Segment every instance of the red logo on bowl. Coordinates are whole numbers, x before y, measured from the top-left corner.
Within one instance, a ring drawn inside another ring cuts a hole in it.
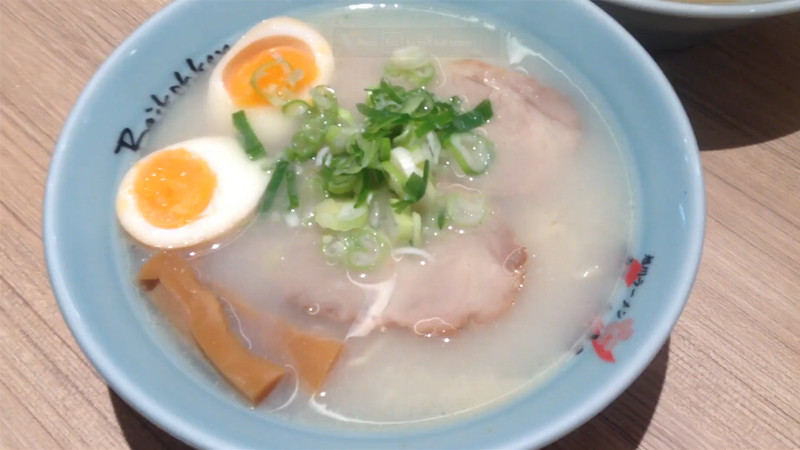
[[[600,328],[596,330],[592,340],[592,344],[596,353],[602,360],[613,363],[616,362],[612,351],[618,342],[628,340],[633,334],[633,319],[629,318],[621,321],[614,322],[604,327],[601,322]]]
[[[642,265],[637,259],[633,259],[624,278],[625,280],[626,286],[630,287],[638,280],[640,276],[640,272],[642,271]]]
[[[634,258],[628,258],[628,267],[623,277],[626,286],[629,290],[615,314],[617,320],[605,326],[601,320],[591,337],[592,346],[597,354],[602,360],[613,363],[616,361],[612,351],[618,342],[630,339],[633,335],[633,318],[622,319],[628,314],[637,290],[643,283],[654,257],[648,254],[642,258],[641,262]]]

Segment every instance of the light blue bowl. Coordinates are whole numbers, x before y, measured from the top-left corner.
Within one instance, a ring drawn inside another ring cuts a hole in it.
[[[641,229],[632,254],[649,268],[625,317],[633,321],[634,335],[614,348],[615,364],[602,360],[591,344],[546,384],[480,416],[422,430],[379,433],[317,431],[254,411],[215,383],[213,378],[181,357],[176,344],[164,338],[142,312],[142,300],[133,285],[114,211],[116,185],[135,153],[126,149],[113,153],[121,130],[130,126],[134,139],[145,128],[153,93],[163,97],[163,87],[178,84],[173,72],[187,73],[186,58],[200,58],[260,19],[312,4],[301,2],[178,0],[151,19],[118,48],[90,82],[71,113],[54,152],[44,204],[44,232],[47,261],[52,285],[64,316],[81,348],[113,389],[143,415],[186,442],[203,447],[399,448],[404,447],[469,448],[543,446],[590,419],[620,394],[641,373],[667,339],[689,295],[700,259],[704,228],[704,194],[698,151],[690,125],[672,89],[653,61],[623,29],[591,3],[579,0],[508,2],[501,9],[492,1],[466,1],[458,7],[515,27],[548,44],[601,92],[630,149],[641,188],[638,210]],[[611,310],[605,323],[617,321],[616,310]],[[655,257],[646,265],[645,254]]]

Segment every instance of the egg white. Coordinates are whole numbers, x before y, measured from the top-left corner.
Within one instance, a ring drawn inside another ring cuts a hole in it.
[[[229,62],[252,43],[265,38],[279,36],[287,36],[304,42],[312,51],[317,68],[317,77],[309,83],[309,87],[329,83],[334,69],[334,60],[332,50],[328,42],[316,29],[301,21],[287,17],[275,17],[263,21],[251,29],[226,52],[211,74],[207,99],[209,109],[218,123],[232,130],[232,122],[231,115],[239,110],[244,109],[247,119],[259,139],[267,145],[283,145],[293,131],[293,121],[282,115],[280,108],[270,106],[249,108],[242,108],[235,105],[229,95],[223,83],[223,73]],[[307,91],[299,96],[307,100],[311,98]]]
[[[256,208],[269,180],[269,176],[261,168],[259,163],[250,161],[237,140],[231,137],[203,137],[173,144],[152,153],[139,161],[128,170],[121,183],[116,197],[116,210],[118,219],[122,227],[136,240],[151,247],[172,249],[188,247],[209,241],[230,231],[250,216]],[[138,209],[134,184],[144,164],[155,155],[161,152],[178,148],[182,148],[203,159],[216,176],[217,184],[209,204],[195,220],[178,228],[160,228],[147,221]]]

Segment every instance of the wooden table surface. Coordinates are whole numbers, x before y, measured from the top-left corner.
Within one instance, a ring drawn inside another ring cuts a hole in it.
[[[765,21],[718,37],[694,48],[655,56],[682,99],[698,136],[705,176],[708,210],[707,232],[701,268],[688,305],[669,341],[643,375],[617,400],[593,420],[555,444],[554,448],[800,448],[800,14]],[[98,66],[125,37],[168,1],[164,0],[108,1],[91,0],[0,0],[0,107],[3,111],[0,138],[1,235],[0,252],[0,448],[175,448],[186,447],[135,412],[104,384],[78,347],[61,316],[50,289],[43,255],[41,211],[45,180],[53,147],[72,105]]]

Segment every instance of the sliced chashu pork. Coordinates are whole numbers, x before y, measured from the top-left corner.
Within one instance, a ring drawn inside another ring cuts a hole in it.
[[[528,75],[495,66],[477,60],[467,59],[445,64],[446,83],[437,90],[440,95],[465,97],[472,106],[487,98],[492,102],[494,116],[485,127],[489,137],[495,144],[495,159],[487,176],[475,178],[478,187],[493,195],[503,196],[538,192],[553,177],[557,176],[562,164],[570,158],[578,147],[581,134],[578,115],[568,100],[555,91],[542,85]]]
[[[439,334],[464,328],[472,322],[485,323],[504,312],[512,305],[523,279],[527,257],[525,249],[513,240],[511,233],[494,221],[462,235],[451,231],[434,239],[426,248],[431,260],[409,254],[383,270],[364,279],[349,276],[344,268],[328,263],[320,253],[320,232],[310,229],[275,227],[268,232],[255,233],[248,239],[240,239],[194,262],[202,274],[214,274],[213,284],[238,292],[243,300],[257,302],[289,300],[303,310],[351,324],[350,335],[363,335],[378,327],[392,325],[406,327],[419,334]],[[244,262],[259,273],[261,286],[254,284],[252,272],[239,269]],[[243,251],[247,254],[263,255],[260,262],[242,260]],[[264,295],[277,295],[281,299],[263,299]],[[241,286],[251,285],[251,290],[243,292]]]
[[[407,259],[397,264],[396,285],[392,298],[380,316],[383,321],[411,328],[418,334],[440,334],[460,329],[472,322],[486,323],[503,313],[512,305],[522,284],[527,260],[526,249],[514,241],[510,231],[495,222],[463,235],[452,232],[439,237],[425,249],[434,256],[430,261]],[[369,320],[369,315],[364,315],[361,320]]]

